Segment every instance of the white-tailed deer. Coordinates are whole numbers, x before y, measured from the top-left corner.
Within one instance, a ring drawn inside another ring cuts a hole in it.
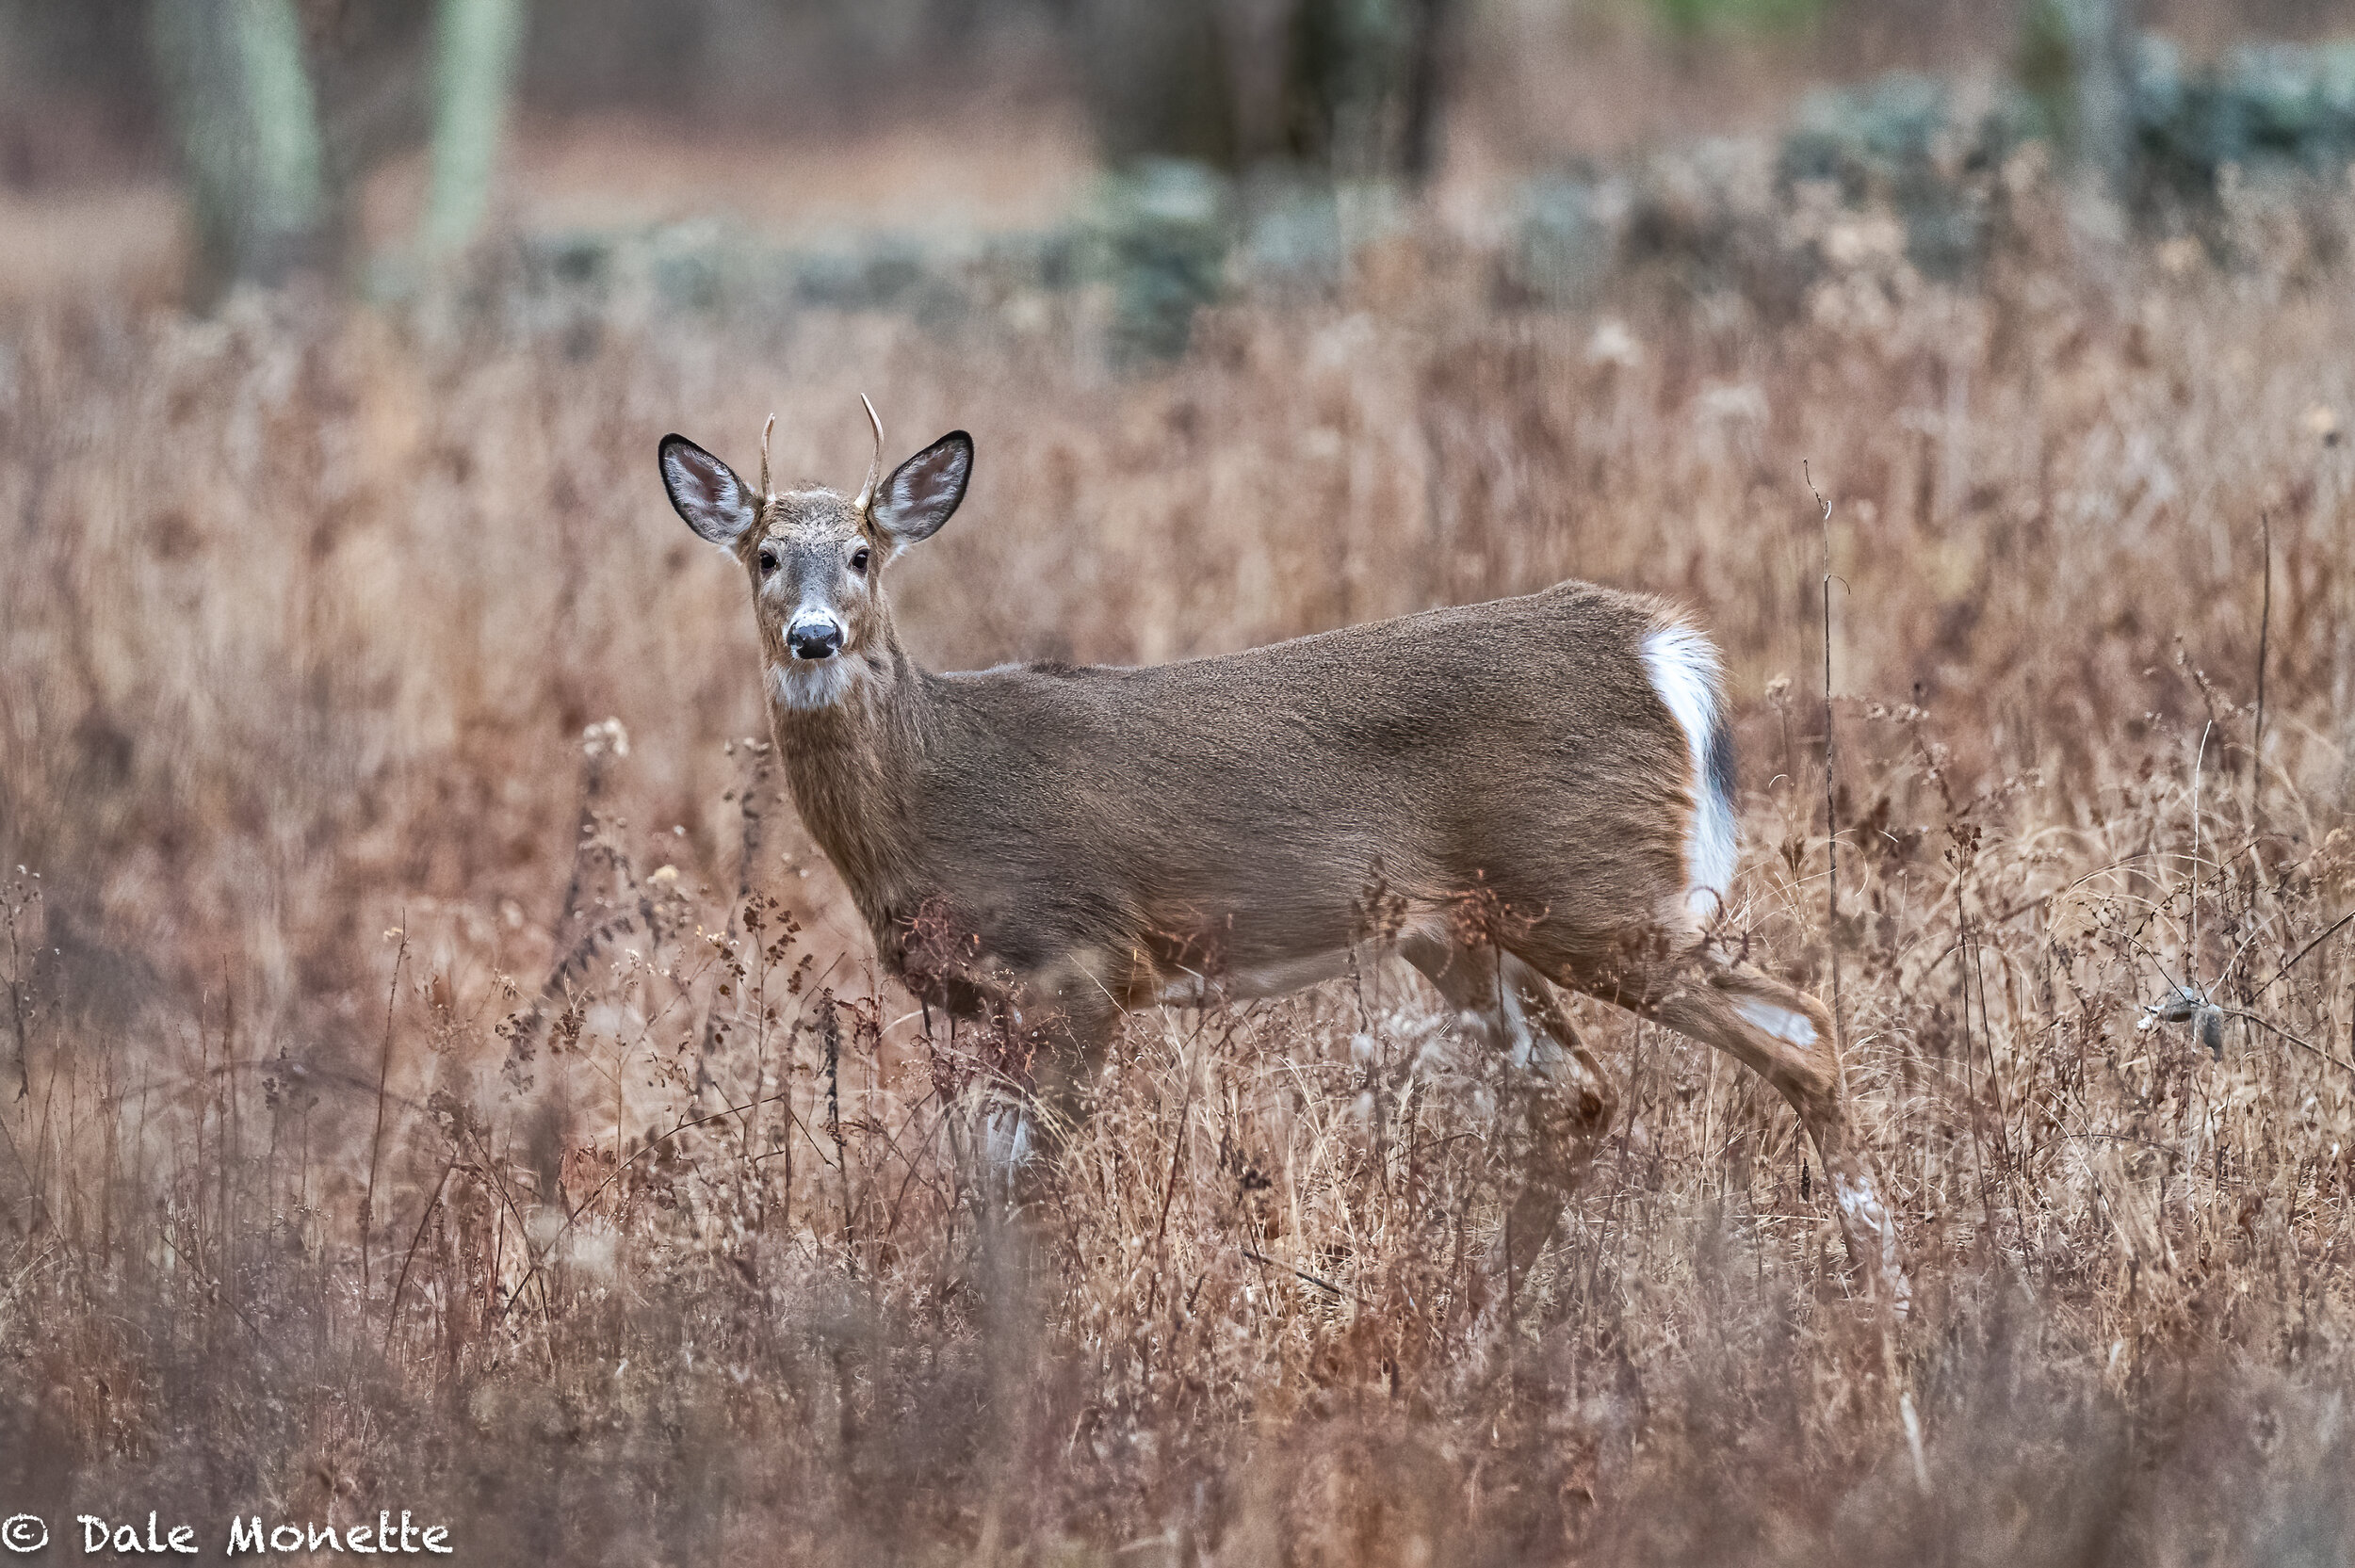
[[[939,675],[901,651],[885,587],[893,559],[943,526],[965,495],[973,459],[970,437],[952,431],[882,477],[882,430],[869,404],[877,454],[856,496],[817,487],[771,493],[765,431],[759,488],[682,436],[664,437],[658,460],[671,502],[697,535],[732,552],[750,575],[775,741],[799,814],[847,882],[888,967],[929,1005],[1001,1021],[1038,1049],[1019,1086],[1061,1116],[1074,1115],[1124,1009],[1286,992],[1344,972],[1354,944],[1389,938],[1493,1048],[1510,1053],[1553,1087],[1536,1130],[1551,1144],[1556,1194],[1617,1106],[1602,1065],[1574,1033],[1551,985],[1603,998],[1729,1053],[1764,1076],[1793,1105],[1817,1148],[1853,1261],[1902,1303],[1893,1231],[1851,1135],[1828,1014],[1811,996],[1732,962],[1713,935],[1736,861],[1731,762],[1717,655],[1707,639],[1663,602],[1572,581],[1531,595],[1345,628],[1231,655],[1148,668],[1017,666]]]

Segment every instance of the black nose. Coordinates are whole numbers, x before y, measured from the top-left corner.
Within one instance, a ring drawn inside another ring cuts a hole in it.
[[[840,630],[831,623],[794,628],[788,636],[788,650],[795,658],[806,660],[823,660],[839,651],[842,639]]]

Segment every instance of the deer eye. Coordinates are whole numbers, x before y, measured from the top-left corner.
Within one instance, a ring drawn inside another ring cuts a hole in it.
[[[772,549],[763,547],[758,553],[758,567],[763,575],[771,574],[778,568],[778,557]]]
[[[849,564],[853,573],[864,574],[868,569],[869,561],[869,550],[862,545],[853,553]]]

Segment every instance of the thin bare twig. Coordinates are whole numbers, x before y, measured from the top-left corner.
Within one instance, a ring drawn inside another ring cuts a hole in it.
[[[1838,830],[1836,811],[1836,765],[1830,587],[1836,579],[1831,571],[1831,548],[1828,525],[1832,509],[1812,484],[1807,463],[1803,460],[1803,476],[1819,508],[1823,540],[1824,568],[1822,582],[1824,672],[1824,759],[1828,866],[1827,938],[1830,960],[1834,1051],[1843,1048],[1843,1013],[1839,929]]]
[[[2290,959],[2252,995],[2262,995],[2324,941],[2355,920],[2355,911],[2350,911],[2308,942]]]
[[[2200,964],[2199,897],[2201,877],[2201,795],[2205,748],[2215,724],[2212,719],[2203,728],[2198,751],[2196,754],[2191,816],[2192,837],[2191,883],[2189,897],[2190,943],[2185,958],[2186,974],[2193,987],[2197,988]]]
[[[1338,1285],[1265,1256],[1246,1246],[1240,1250],[1246,1259],[1264,1266],[1278,1269],[1307,1284],[1328,1292],[1338,1299],[1355,1299],[1355,1293]]]
[[[754,1101],[740,1109],[732,1107],[680,1123],[668,1131],[649,1140],[643,1146],[619,1164],[568,1213],[562,1223],[539,1251],[523,1279],[509,1295],[512,1301],[540,1274],[544,1264],[579,1217],[633,1165],[683,1132],[788,1098],[789,1091]]]
[[[1181,1102],[1157,1226],[1154,1245],[1155,1269],[1148,1300],[1148,1317],[1157,1305],[1159,1282],[1163,1262],[1167,1224],[1189,1127],[1198,1064],[1180,1048],[1180,1060],[1186,1074],[1185,1091]]]
[[[19,935],[20,895],[22,883],[8,889],[0,904],[0,914],[5,914],[10,951],[8,992],[17,1052],[18,1087],[16,1098],[20,1103],[29,1097],[29,1033],[27,1026],[30,985],[25,981]],[[39,897],[38,890],[31,897]]]
[[[2298,1047],[2351,1075],[2355,1075],[2355,1064],[2340,1059],[2254,1012],[2237,1009],[2218,1007],[2217,1010],[2229,1017],[2240,1018],[2275,1033]]]
[[[370,1252],[375,1202],[384,1122],[385,1091],[392,1048],[394,1017],[401,968],[405,959],[408,943],[406,915],[404,912],[391,983],[388,989],[386,1018],[380,1056],[380,1068],[377,1079],[375,1111],[366,1189],[361,1220],[361,1257],[363,1268],[363,1298],[369,1296]]]
[[[2260,638],[2257,658],[2255,707],[2251,745],[2251,786],[2249,809],[2252,827],[2261,798],[2263,784],[2263,740],[2271,596],[2269,512],[2261,513],[2263,531],[2263,588]]]
[[[384,1344],[388,1350],[398,1321],[398,1316],[407,1278],[425,1230],[439,1203],[448,1178],[458,1162],[459,1155],[455,1144],[424,1210],[404,1257],[388,1309]]]

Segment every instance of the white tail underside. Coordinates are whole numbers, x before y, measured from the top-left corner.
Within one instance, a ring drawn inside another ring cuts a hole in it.
[[[1700,632],[1678,623],[1661,628],[1647,636],[1640,650],[1650,682],[1686,736],[1695,801],[1686,834],[1687,907],[1697,926],[1715,922],[1726,904],[1736,860],[1737,837],[1731,804],[1713,774],[1710,750],[1722,718],[1721,665],[1715,649]]]

